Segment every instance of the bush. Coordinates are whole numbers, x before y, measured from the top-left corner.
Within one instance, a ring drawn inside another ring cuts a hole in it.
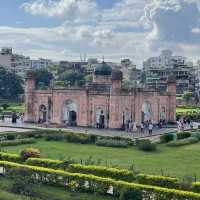
[[[197,140],[200,140],[200,132],[192,132],[191,137],[195,137],[199,139]]]
[[[137,145],[139,149],[139,150],[148,151],[156,151],[157,147],[156,149],[156,144],[150,142],[152,141],[145,139],[143,140],[138,140]]]
[[[124,187],[120,192],[120,195],[119,200],[140,200],[144,199],[142,198],[143,196],[143,192],[140,190],[134,189],[136,190],[132,190],[128,188]]]
[[[160,176],[152,175],[138,174],[136,177],[136,181],[141,184],[152,185],[168,188],[173,188],[171,189],[177,188],[179,187],[179,183],[177,182],[180,181],[176,178]]]
[[[184,191],[173,189],[164,188],[156,186],[146,185],[134,183],[130,183],[122,181],[118,181],[108,178],[104,178],[92,175],[82,174],[76,173],[72,173],[60,170],[56,170],[47,168],[32,166],[18,164],[4,161],[0,161],[0,166],[4,168],[6,173],[5,175],[10,178],[10,173],[13,169],[17,168],[21,168],[28,173],[30,177],[40,184],[47,184],[61,187],[71,189],[72,191],[93,193],[104,194],[104,195],[108,193],[114,198],[117,199],[121,196],[127,191],[122,192],[125,187],[130,195],[131,190],[135,196],[134,190],[142,193],[142,197],[140,199],[157,199],[167,200],[171,199],[178,200],[186,200],[184,199],[193,200],[200,200],[200,194],[192,192]],[[136,197],[140,196],[138,192]],[[113,192],[111,191],[111,187],[113,188]]]
[[[64,135],[60,133],[56,133],[54,134],[46,134],[45,136],[45,140],[48,141],[63,141],[64,139]]]
[[[169,142],[167,145],[171,147],[181,146],[186,145],[197,143],[199,140],[198,138],[194,137],[191,137],[187,138],[180,140]]]
[[[167,143],[174,140],[174,133],[166,133],[168,134],[161,135],[160,138],[161,143]]]
[[[94,143],[96,137],[95,136],[91,137],[92,136],[78,133],[72,133],[68,132],[70,133],[65,132],[64,137],[67,142],[75,143],[88,144]]]
[[[43,159],[39,158],[29,158],[26,160],[26,164],[30,165],[43,167],[55,169],[66,169],[69,165],[70,164],[74,163],[74,161],[72,160],[61,161],[59,160]]]
[[[131,181],[135,180],[135,173],[126,169],[108,168],[108,167],[92,165],[87,165],[87,166],[79,164],[70,164],[68,170],[71,172],[75,173],[90,174],[97,176],[104,177],[112,178],[118,180]]]
[[[177,134],[177,138],[178,140],[187,138],[191,137],[191,134],[193,133],[186,131],[178,133]]]
[[[1,152],[0,153],[0,160],[14,162],[21,162],[21,157],[20,156],[16,154],[12,154]]]
[[[96,145],[98,146],[113,147],[123,148],[127,148],[128,146],[127,142],[126,142],[122,140],[107,139],[99,139],[96,141]]]
[[[33,138],[24,138],[26,139],[22,139],[10,140],[6,140],[1,142],[0,145],[1,146],[13,146],[25,144],[29,144],[36,143],[36,140]]]
[[[21,151],[21,158],[24,160],[26,160],[31,157],[35,158],[39,158],[41,154],[39,150],[37,149],[31,148],[27,148]]]
[[[14,140],[15,139],[15,135],[7,135],[7,140]]]

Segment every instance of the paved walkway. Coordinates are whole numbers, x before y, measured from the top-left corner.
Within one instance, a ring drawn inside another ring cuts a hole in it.
[[[77,132],[87,134],[93,134],[103,136],[121,137],[134,139],[143,138],[148,138],[153,140],[157,140],[159,137],[161,135],[165,133],[172,132],[176,131],[176,128],[164,128],[160,129],[156,128],[153,130],[153,135],[149,137],[148,130],[145,130],[145,133],[136,132],[132,133],[128,133],[124,131],[108,129],[102,129],[86,128],[76,127],[56,128],[50,127],[46,128],[43,126],[37,124],[33,124],[21,123],[13,124],[8,121],[5,122],[0,122],[0,132],[11,131],[28,131],[28,130],[40,128],[41,129],[46,129],[59,130],[57,129],[64,130],[73,132]]]

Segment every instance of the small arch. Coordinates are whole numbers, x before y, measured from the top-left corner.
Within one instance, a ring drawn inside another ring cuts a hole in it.
[[[96,128],[105,128],[105,116],[104,112],[102,108],[97,108],[96,111],[96,116],[95,114],[96,122]]]
[[[161,109],[160,116],[160,120],[166,120],[166,110],[165,106],[162,106]]]
[[[40,104],[39,111],[39,118],[38,122],[40,123],[44,123],[47,122],[47,107],[46,106],[42,104],[41,106]]]
[[[70,126],[77,126],[77,105],[74,101],[70,100],[68,100],[64,102],[63,107],[63,112],[62,121],[66,124]]]
[[[153,114],[151,104],[147,101],[145,101],[142,106],[142,122],[152,121]]]

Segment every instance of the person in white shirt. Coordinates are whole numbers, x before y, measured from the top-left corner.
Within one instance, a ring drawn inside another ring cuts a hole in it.
[[[148,127],[149,131],[149,135],[152,135],[153,128],[153,124],[150,122]]]

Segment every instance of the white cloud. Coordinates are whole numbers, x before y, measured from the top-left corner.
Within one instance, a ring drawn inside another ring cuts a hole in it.
[[[98,13],[97,6],[94,0],[36,0],[33,2],[25,2],[21,7],[28,13],[29,13],[33,15],[42,15],[50,17],[60,17],[75,21],[85,21],[93,19],[95,19],[98,17]]]

